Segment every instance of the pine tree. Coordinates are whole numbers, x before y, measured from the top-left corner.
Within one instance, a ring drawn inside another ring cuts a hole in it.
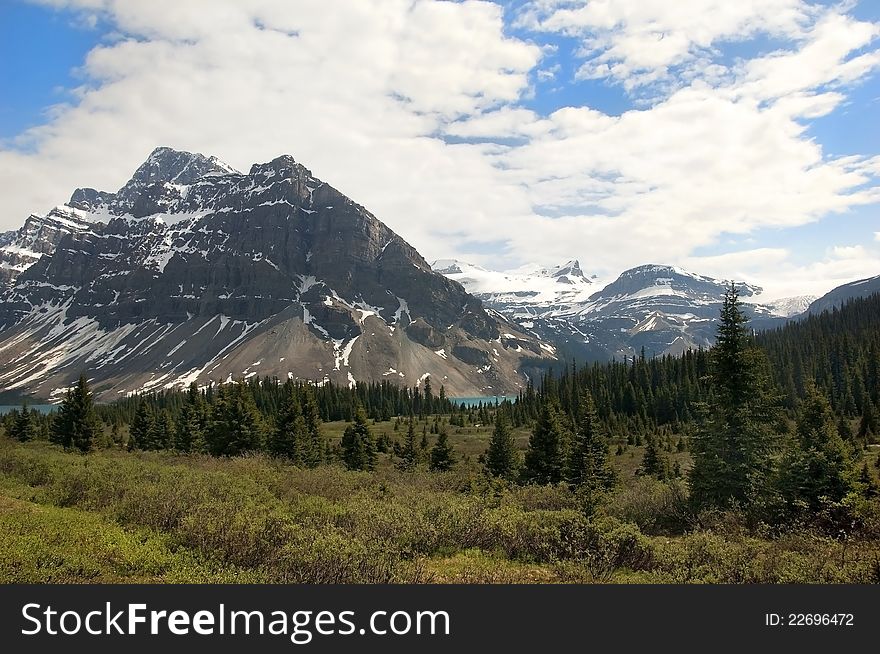
[[[15,413],[10,433],[11,437],[21,442],[26,442],[34,439],[36,435],[37,427],[34,415],[28,407],[26,403],[23,403],[21,410]]]
[[[175,436],[173,445],[176,450],[183,452],[202,452],[206,450],[205,431],[207,427],[207,407],[198,387],[194,381],[188,389],[186,402],[182,408],[178,417],[175,428]]]
[[[375,444],[367,422],[367,416],[362,407],[358,406],[355,411],[353,423],[346,428],[341,441],[343,462],[349,470],[374,470],[377,457]]]
[[[448,440],[448,436],[445,427],[441,427],[437,440],[430,452],[430,470],[435,471],[444,472],[449,470],[455,465],[454,451]]]
[[[577,424],[576,432],[568,458],[566,475],[568,483],[576,487],[582,487],[591,491],[609,490],[615,484],[615,474],[608,461],[607,443],[592,396],[588,390],[582,395],[578,406],[580,415]]]
[[[163,409],[156,417],[148,436],[149,443],[149,447],[144,449],[162,450],[168,449],[172,446],[175,440],[175,432],[174,423],[169,409]]]
[[[485,457],[485,467],[488,473],[494,476],[509,480],[514,480],[517,470],[517,458],[514,440],[506,415],[503,411],[497,411],[494,428]]]
[[[840,502],[847,494],[854,490],[853,460],[849,447],[840,436],[829,401],[812,385],[807,388],[807,394],[801,405],[798,417],[795,441],[789,444],[781,462],[778,485],[781,495],[789,507],[802,507],[812,512],[818,511],[824,504]]]
[[[300,401],[305,431],[308,436],[310,443],[306,460],[303,462],[310,467],[315,467],[325,460],[325,442],[321,432],[321,421],[319,409],[313,388],[306,384],[300,391]]]
[[[554,484],[562,481],[564,468],[564,434],[560,419],[558,407],[555,400],[544,401],[538,420],[531,436],[525,456],[522,478],[525,483],[542,484]]]
[[[52,441],[63,446],[67,449],[75,448],[84,453],[90,450],[103,431],[95,410],[92,394],[85,376],[81,375],[76,386],[68,390],[62,403],[53,425]]]
[[[711,352],[711,374],[712,392],[709,403],[702,407],[699,428],[692,441],[693,465],[690,475],[691,498],[698,507],[724,507],[734,502],[746,506],[768,495],[772,467],[772,455],[777,443],[776,432],[777,412],[762,354],[753,347],[746,325],[747,319],[740,308],[737,288],[732,284],[725,296],[715,345]]]
[[[399,454],[400,460],[397,465],[398,469],[409,471],[414,470],[419,461],[419,451],[415,433],[415,427],[412,415],[409,420],[407,431],[404,442]]]
[[[207,441],[209,450],[212,454],[222,456],[236,456],[261,449],[264,435],[264,426],[262,417],[256,406],[250,387],[245,382],[238,382],[230,385],[222,385],[217,389]]]
[[[150,439],[150,437],[154,430],[155,415],[151,405],[142,398],[129,429],[129,438],[128,445],[129,449],[139,449],[143,450],[152,449]]]
[[[295,465],[302,466],[310,460],[312,447],[311,438],[306,429],[306,425],[302,413],[299,394],[293,382],[289,381],[284,384],[284,396],[275,429],[270,436],[267,445],[268,452],[275,457],[285,458]]]
[[[870,442],[878,430],[876,414],[871,402],[868,400],[865,404],[859,424],[857,435],[859,440],[864,443]]]
[[[870,498],[877,497],[880,492],[880,488],[870,472],[867,461],[865,461],[858,476],[858,482],[862,489],[865,496]]]
[[[668,468],[666,460],[661,455],[657,446],[657,439],[654,435],[649,435],[646,440],[646,446],[641,465],[638,471],[641,475],[653,476],[658,479],[663,480],[668,477]]]

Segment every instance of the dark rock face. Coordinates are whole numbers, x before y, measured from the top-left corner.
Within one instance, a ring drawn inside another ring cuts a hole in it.
[[[83,218],[83,213],[67,205],[54,208],[46,216],[31,215],[19,230],[0,235],[0,289],[11,286],[19,275],[46,255],[51,255],[57,246],[66,235],[82,233],[89,230],[90,226]]]
[[[512,390],[525,381],[516,371],[519,354],[502,346],[498,318],[489,315],[460,285],[433,271],[415,249],[367,211],[288,156],[253,166],[247,175],[237,172],[214,158],[158,148],[117,194],[79,188],[68,205],[77,226],[46,240],[45,253],[20,273],[0,304],[0,343],[24,324],[39,323],[34,307],[63,312],[44,324],[85,324],[105,340],[142,324],[166,325],[187,342],[203,337],[209,321],[222,320],[217,335],[231,334],[228,324],[241,326],[232,346],[221,338],[177,365],[171,360],[147,363],[134,354],[119,370],[119,353],[111,357],[83,346],[62,371],[51,365],[34,381],[77,376],[74,364],[94,369],[99,378],[140,378],[138,366],[171,369],[162,385],[194,376],[201,381],[220,371],[237,376],[242,372],[212,365],[221,351],[226,359],[282,315],[302,324],[296,339],[308,336],[323,343],[327,361],[318,361],[318,344],[309,344],[308,365],[290,367],[300,356],[285,357],[265,373],[339,377],[346,383],[356,379],[380,379],[386,371],[418,377],[459,364],[435,350],[452,351],[459,339],[473,340],[486,357],[468,357],[485,369],[491,340],[505,353],[494,364],[492,391]],[[474,363],[443,376],[470,393],[484,391],[487,371],[476,371]],[[348,360],[378,334],[387,340],[405,338],[407,343],[375,345],[391,363],[378,365],[363,356],[357,366]],[[19,385],[25,377],[21,366],[0,367],[0,381]],[[424,354],[409,352],[417,345],[428,349],[427,366]],[[138,348],[125,337],[115,348]]]

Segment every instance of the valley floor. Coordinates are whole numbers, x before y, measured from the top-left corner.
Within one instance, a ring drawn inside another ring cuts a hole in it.
[[[683,485],[679,482],[662,482],[635,475],[643,450],[632,445],[612,457],[621,481],[618,489],[596,513],[586,519],[575,496],[563,487],[516,487],[486,480],[475,459],[484,450],[489,430],[472,427],[450,435],[461,460],[452,473],[400,472],[385,458],[374,473],[350,472],[333,465],[305,471],[259,456],[232,459],[101,450],[82,457],[43,443],[22,444],[0,437],[0,582],[5,583],[238,583],[706,583],[880,583],[880,524],[866,524],[860,531],[834,538],[805,529],[774,535],[745,527],[735,514],[721,514],[697,527],[682,526]],[[331,439],[339,436],[343,423],[324,425]],[[666,454],[687,468],[687,452]],[[392,422],[373,426],[377,436],[387,429],[394,438]],[[873,472],[876,449],[869,454]]]

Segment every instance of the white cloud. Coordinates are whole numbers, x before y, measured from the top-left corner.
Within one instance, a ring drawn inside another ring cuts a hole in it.
[[[491,243],[507,267],[532,260],[546,265],[579,256],[587,269],[606,275],[648,261],[682,264],[723,278],[749,274],[749,257],[779,263],[780,287],[805,272],[817,287],[880,258],[874,249],[842,258],[831,255],[809,268],[795,266],[776,249],[757,248],[749,255],[694,260],[694,249],[713,245],[730,233],[744,235],[761,228],[797,226],[879,200],[880,156],[832,158],[805,131],[809,120],[832,112],[846,100],[848,85],[877,70],[876,25],[851,19],[838,8],[818,9],[800,0],[565,1],[539,0],[519,20],[539,30],[575,33],[596,51],[586,63],[634,87],[651,77],[675,81],[651,106],[612,117],[585,105],[562,108],[546,117],[522,106],[532,83],[560,70],[541,61],[554,48],[506,36],[501,6],[484,1],[339,0],[331,6],[319,0],[40,0],[100,16],[126,37],[91,51],[82,69],[86,80],[75,104],[55,109],[49,122],[0,148],[0,192],[5,196],[1,227],[17,227],[29,211],[43,210],[65,199],[77,185],[117,189],[155,145],[213,153],[241,169],[287,152],[376,214],[430,259],[456,255],[468,260],[472,243]],[[748,38],[760,33],[788,38],[788,48],[728,67],[713,60],[717,43]],[[777,275],[769,265],[754,273]]]
[[[880,274],[880,248],[857,246],[831,246],[822,258],[810,263],[797,263],[791,251],[783,248],[761,248],[715,256],[687,258],[685,266],[705,274],[757,284],[763,288],[763,293],[754,300],[761,301],[804,295],[820,296],[839,285]]]
[[[582,78],[615,78],[630,89],[666,78],[672,68],[697,61],[720,42],[746,39],[759,34],[790,38],[799,38],[815,10],[801,0],[677,0],[537,0],[526,5],[519,19],[520,25],[538,30],[563,33],[582,38],[585,61],[577,75]]]
[[[449,121],[515,100],[529,89],[528,76],[541,59],[540,47],[504,36],[502,8],[489,2],[431,2],[423,0],[353,0],[336,3],[332,10],[321,0],[194,0],[46,0],[56,4],[96,11],[131,37],[94,49],[82,68],[88,80],[76,105],[58,108],[52,121],[21,136],[14,145],[0,150],[0,189],[6,199],[0,226],[17,227],[30,211],[43,210],[67,198],[75,186],[117,189],[155,146],[162,145],[214,154],[243,169],[287,152],[312,168],[314,172],[370,208],[411,241],[423,246],[436,241],[431,226],[459,225],[485,234],[494,224],[495,212],[528,213],[523,196],[506,192],[480,147],[447,145],[429,136]],[[453,241],[438,243],[438,250],[448,251]]]

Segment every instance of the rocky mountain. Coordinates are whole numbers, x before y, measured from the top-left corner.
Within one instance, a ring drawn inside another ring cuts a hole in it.
[[[554,348],[520,329],[467,293],[460,284],[432,271],[417,251],[370,213],[288,156],[254,166],[245,175],[214,158],[159,147],[118,192],[76,189],[69,202],[43,217],[34,216],[2,246],[8,287],[0,296],[0,388],[52,398],[85,370],[102,400],[125,393],[258,375],[324,380],[347,384],[384,379],[415,386],[429,375],[451,395],[487,395],[515,391],[524,384],[530,369],[553,359]]]
[[[866,297],[876,293],[880,293],[880,276],[875,276],[839,286],[820,298],[811,303],[806,311],[806,315],[815,315],[841,306],[849,299],[860,297]]]
[[[615,357],[631,356],[644,348],[648,355],[677,354],[689,348],[709,346],[714,340],[715,324],[728,282],[688,272],[675,266],[645,265],[625,271],[614,281],[597,290],[592,279],[581,275],[582,280],[569,295],[535,294],[516,290],[547,282],[533,278],[524,281],[508,273],[492,273],[456,262],[455,269],[439,266],[440,270],[461,282],[467,289],[476,294],[489,306],[507,315],[523,329],[558,346],[562,355],[600,361]],[[743,305],[756,329],[779,325],[784,320],[779,309],[753,303]],[[744,284],[737,285],[746,304],[761,292],[760,288]]]
[[[0,235],[0,289],[11,287],[19,274],[38,261],[42,256],[53,253],[58,243],[67,235],[87,231],[89,226],[84,213],[69,205],[63,205],[53,209],[45,215],[30,215],[20,229]]]

